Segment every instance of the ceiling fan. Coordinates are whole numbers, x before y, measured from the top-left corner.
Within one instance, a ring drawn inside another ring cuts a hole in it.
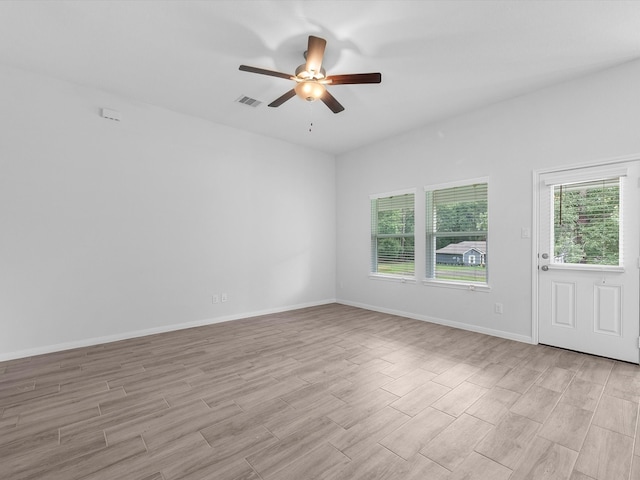
[[[345,109],[326,88],[326,85],[365,84],[381,83],[381,73],[368,73],[331,75],[327,76],[322,64],[326,43],[325,39],[309,35],[307,51],[303,54],[307,62],[297,67],[294,75],[279,72],[245,65],[240,65],[239,69],[243,71],[282,78],[296,81],[296,86],[269,104],[268,107],[278,107],[296,95],[308,101],[314,101],[319,99],[336,114]]]

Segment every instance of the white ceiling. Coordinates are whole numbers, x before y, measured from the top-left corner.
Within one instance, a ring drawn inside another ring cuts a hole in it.
[[[230,126],[337,154],[422,125],[640,57],[640,1],[370,1],[225,1],[6,1],[0,2],[0,63],[85,85]],[[238,71],[238,65],[244,64],[291,73],[302,63],[309,33],[327,39],[324,65],[328,74],[382,72],[382,85],[338,85],[328,88],[347,110],[335,115],[321,102],[308,103],[296,97],[275,109],[266,105],[293,87],[289,80]],[[255,109],[234,101],[244,94],[265,102]]]

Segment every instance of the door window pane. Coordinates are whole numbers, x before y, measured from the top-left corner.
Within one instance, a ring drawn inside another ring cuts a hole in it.
[[[554,220],[553,224],[554,254],[553,263],[583,264],[590,265],[619,265],[621,241],[620,234],[620,178],[602,180],[560,185],[554,185]]]

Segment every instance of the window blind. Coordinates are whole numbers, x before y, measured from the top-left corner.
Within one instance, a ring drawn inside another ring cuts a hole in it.
[[[620,255],[622,244],[622,238],[620,226],[621,207],[620,200],[621,178],[609,178],[578,183],[555,185],[553,189],[554,207],[553,235],[554,241],[554,254],[553,263],[562,263],[596,265],[621,265]]]
[[[415,272],[415,241],[414,237],[415,219],[415,195],[411,193],[371,199],[371,230],[372,272],[395,275],[413,276]]]
[[[426,191],[426,278],[437,280],[470,283],[486,283],[488,258],[487,242],[488,226],[488,183],[477,183],[462,186]]]

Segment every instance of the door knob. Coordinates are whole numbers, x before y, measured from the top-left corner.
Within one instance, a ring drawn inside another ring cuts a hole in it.
[[[542,271],[548,271],[549,268],[548,265],[545,265],[541,266]]]
[[[549,257],[550,256],[546,253],[544,253],[541,255],[543,259],[548,259]]]

